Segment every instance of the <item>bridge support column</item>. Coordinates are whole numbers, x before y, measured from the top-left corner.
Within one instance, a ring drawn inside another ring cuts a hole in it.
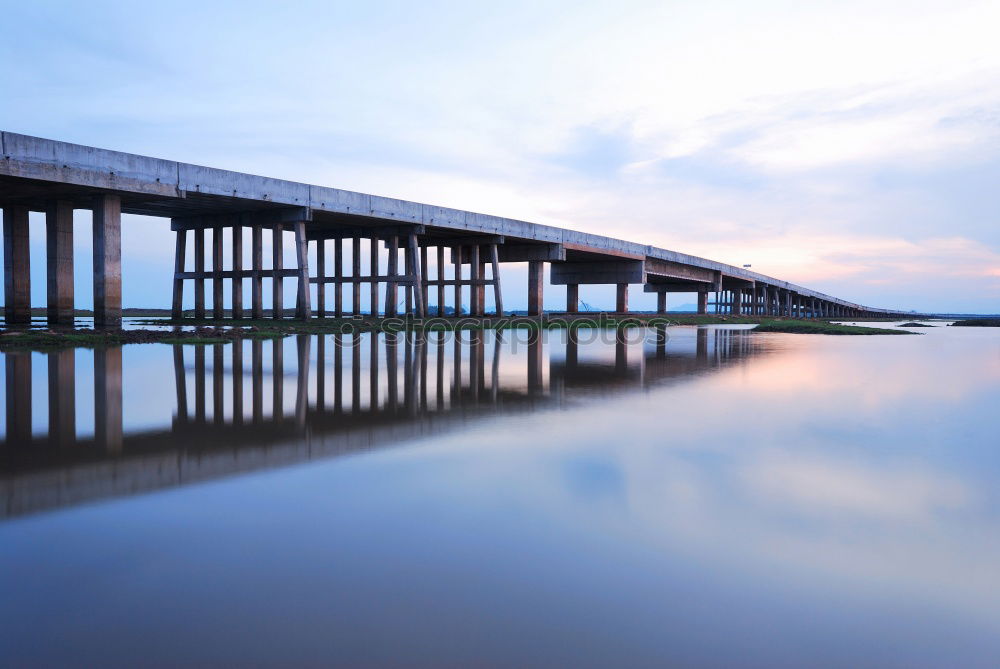
[[[398,236],[392,233],[387,240],[388,255],[387,272],[389,277],[386,284],[385,305],[385,316],[390,317],[395,316],[397,312],[398,289],[395,277],[398,273]]]
[[[220,320],[224,318],[224,306],[223,299],[224,285],[222,275],[224,270],[223,261],[223,227],[214,227],[212,231],[213,244],[212,251],[212,270],[213,274],[212,278],[213,294],[213,319]]]
[[[272,229],[272,315],[274,319],[284,319],[283,294],[283,280],[282,276],[283,268],[283,238],[284,226],[280,223],[275,223]]]
[[[490,246],[490,260],[494,291],[495,313],[498,317],[502,317],[503,313],[502,290],[500,281],[499,264],[499,257],[498,247],[495,243]]]
[[[318,280],[316,286],[317,301],[316,308],[316,314],[318,318],[325,318],[326,312],[326,270],[325,255],[326,239],[320,238],[316,240],[316,275]],[[335,283],[336,290],[340,291],[340,283]]]
[[[616,313],[627,313],[629,309],[628,302],[628,298],[629,284],[625,283],[617,283],[616,300]]]
[[[657,314],[663,314],[667,313],[667,295],[666,291],[659,291],[657,294]]]
[[[6,325],[30,322],[30,263],[29,230],[29,211],[27,207],[13,206],[5,206],[3,210],[4,265],[5,314]]]
[[[343,299],[343,291],[344,287],[343,280],[344,276],[343,267],[343,239],[337,238],[334,242],[334,271],[337,281],[334,285],[334,314],[336,318],[340,318],[344,316]],[[325,290],[323,296],[323,300],[320,300],[323,311],[321,315],[325,316]],[[325,240],[320,240],[319,245],[324,248],[324,257],[325,255]]]
[[[95,326],[108,326],[117,327],[121,325],[122,313],[121,258],[120,230],[121,226],[121,198],[116,195],[101,195],[96,198],[93,213],[93,288]]]
[[[446,299],[445,278],[445,246],[437,246],[437,269],[436,276],[438,281],[437,290],[437,316],[442,317],[445,315],[445,303]]]
[[[481,279],[480,249],[478,245],[474,244],[469,247],[470,278],[472,282],[470,285],[470,312],[472,316],[478,317],[483,315],[483,306],[481,300],[480,286],[476,283]]]
[[[744,287],[738,287],[733,293],[733,314],[738,316],[743,315],[744,305],[743,306]]]
[[[566,305],[566,311],[569,313],[578,313],[579,309],[579,284],[567,284],[566,293],[567,304]]]
[[[703,289],[698,291],[697,296],[697,312],[700,314],[706,314],[707,312],[708,293],[707,289]]]
[[[205,281],[204,276],[205,268],[204,245],[204,228],[199,227],[194,230],[194,270],[196,274],[194,281],[194,310],[196,319],[205,319]]]
[[[540,316],[543,311],[544,281],[544,261],[529,261],[528,266],[528,314],[532,316]]]
[[[263,319],[263,261],[262,240],[263,230],[261,224],[254,224],[251,229],[252,263],[251,318],[256,319]]]
[[[312,313],[311,305],[307,242],[305,231],[305,222],[298,221],[293,224],[295,241],[297,266],[297,294],[296,317],[302,320],[310,320]]]
[[[47,316],[50,323],[59,323],[72,324],[74,316],[73,227],[73,208],[71,203],[63,201],[54,201],[49,203],[46,213],[47,247]]]
[[[231,283],[231,315],[233,319],[243,319],[243,226],[237,222],[232,228],[232,259],[233,277]]]

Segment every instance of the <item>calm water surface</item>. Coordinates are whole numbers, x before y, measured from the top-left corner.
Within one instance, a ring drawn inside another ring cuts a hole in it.
[[[677,327],[663,344],[637,329],[622,343],[610,332],[551,333],[533,342],[523,333],[378,337],[306,337],[205,347],[152,345],[105,351],[5,355],[5,419],[0,465],[0,665],[649,666],[1000,667],[1000,329],[938,327],[919,337],[843,337],[749,333],[741,329]]]

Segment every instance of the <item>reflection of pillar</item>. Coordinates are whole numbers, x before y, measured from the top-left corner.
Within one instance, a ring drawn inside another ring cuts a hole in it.
[[[499,330],[494,330],[494,346],[492,363],[491,368],[491,398],[493,403],[496,404],[498,398],[500,382],[499,379],[499,374],[501,347],[502,340]]]
[[[386,333],[385,338],[385,342],[387,369],[387,408],[391,411],[397,410],[398,396],[398,390],[397,386],[398,378],[398,333]]]
[[[184,366],[184,357],[183,346],[179,344],[173,344],[173,354],[177,409],[177,416],[180,421],[185,421],[189,420],[187,400],[186,378],[186,374]]]
[[[352,335],[352,371],[351,375],[352,387],[352,412],[357,414],[360,410],[360,394],[361,380],[360,367],[361,345],[361,336],[358,332]]]
[[[628,294],[629,286],[626,282],[617,284],[616,297],[616,313],[627,313],[629,309],[628,302]]]
[[[567,301],[566,306],[566,311],[569,313],[577,313],[579,310],[579,284],[567,284],[566,291],[566,297]]]
[[[708,342],[708,329],[700,326],[696,331],[696,360],[703,361],[707,360]]]
[[[66,445],[75,442],[75,353],[73,349],[48,353],[49,434],[51,441],[58,445]]]
[[[27,207],[15,206],[4,206],[3,211],[5,311],[7,324],[30,322],[30,261],[29,238],[29,211]]]
[[[263,419],[263,365],[262,360],[263,342],[257,338],[251,339],[251,364],[252,386],[252,419],[255,424],[259,424]]]
[[[615,362],[616,372],[622,373],[626,371],[628,366],[627,330],[624,328],[617,328],[615,332],[616,339]]]
[[[656,324],[656,353],[657,357],[663,357],[667,354],[665,350],[667,339],[666,325],[662,324]]]
[[[427,368],[427,347],[428,342],[425,334],[421,332],[415,334],[416,340],[416,354],[419,367],[419,377],[417,380],[420,390],[420,408],[424,411],[428,409]]]
[[[241,424],[243,420],[244,409],[243,404],[243,339],[237,339],[232,342],[231,359],[232,393],[232,420],[234,424]]]
[[[316,408],[321,414],[325,409],[326,402],[325,397],[325,366],[326,361],[325,350],[326,337],[321,334],[317,336],[317,359],[316,368],[317,372],[316,393]]]
[[[205,419],[206,413],[205,374],[206,376],[205,353],[205,347],[200,345],[194,345],[195,371],[195,420],[202,423]]]
[[[284,347],[283,340],[279,338],[272,339],[272,418],[276,420],[282,418],[284,414],[283,388],[284,383],[283,349]]]
[[[567,339],[565,357],[565,363],[568,370],[572,370],[576,368],[578,363],[578,352],[579,342],[578,329],[571,327],[566,330]]]
[[[482,330],[475,330],[470,332],[472,338],[470,352],[470,383],[473,395],[478,401],[485,386],[485,342]]]
[[[445,348],[446,332],[440,331],[438,337],[436,351],[436,408],[440,411],[444,405],[444,368]]]
[[[297,386],[295,410],[296,422],[300,428],[305,426],[308,404],[309,368],[310,351],[312,335],[301,334],[296,336],[297,350]]]
[[[334,409],[335,413],[340,413],[343,408],[342,388],[343,376],[343,352],[344,340],[342,335],[338,334],[333,334],[332,338],[334,349]]]
[[[224,344],[213,344],[213,421],[220,425],[224,420]]]
[[[27,443],[31,439],[32,429],[32,365],[30,352],[9,352],[4,354],[6,383],[6,420],[7,440],[9,444]]]
[[[373,411],[377,410],[380,404],[379,377],[380,377],[379,366],[379,353],[380,343],[379,339],[380,335],[376,330],[370,333],[369,358],[370,387],[369,392],[369,410]]]
[[[74,315],[73,242],[73,205],[65,201],[52,201],[48,206],[46,213],[47,251],[47,315],[50,323],[72,323]]]
[[[532,316],[537,316],[542,314],[544,297],[544,261],[529,261],[528,266],[528,314]]]
[[[461,337],[462,331],[456,329],[453,334],[453,379],[451,393],[452,405],[461,400],[462,382],[462,344]]]
[[[527,368],[529,393],[541,391],[543,386],[542,365],[542,356],[543,352],[542,343],[542,333],[538,330],[528,330],[528,361]]]
[[[121,452],[123,436],[123,394],[122,371],[122,347],[110,347],[94,349],[95,430],[95,442],[110,452]],[[183,361],[182,363],[181,374],[183,379]]]

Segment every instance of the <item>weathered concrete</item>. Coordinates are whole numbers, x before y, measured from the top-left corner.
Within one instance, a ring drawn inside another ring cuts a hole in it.
[[[760,286],[767,304],[766,288],[779,289],[839,307],[846,314],[894,314],[891,310],[868,308],[738,267],[665,249],[612,238],[483,214],[163,160],[3,132],[0,137],[5,160],[0,161],[0,206],[45,211],[51,199],[64,199],[79,208],[87,208],[95,195],[110,193],[121,197],[122,212],[157,216],[201,218],[201,225],[235,225],[233,218],[245,225],[270,227],[305,222],[307,239],[356,234],[348,229],[363,231],[396,226],[394,234],[420,234],[419,245],[435,245],[434,238],[469,240],[445,245],[465,246],[497,244],[497,262],[543,261],[553,263],[554,284],[604,283],[687,282],[719,292],[723,280],[739,280]],[[202,286],[205,279],[195,279],[196,313],[204,313]],[[485,284],[470,284],[470,302],[485,290]],[[755,294],[749,309],[760,309]],[[235,267],[234,283],[242,278]],[[196,228],[196,257],[200,245]],[[260,282],[260,274],[253,274],[253,282]],[[196,260],[195,272],[204,272]],[[623,268],[632,276],[621,275]]]
[[[27,207],[19,206],[7,206],[3,212],[4,262],[5,311],[6,323],[26,323],[30,321],[30,257],[29,234],[29,211]]]
[[[544,298],[544,263],[541,261],[530,261],[528,265],[528,315],[540,316],[543,310]]]
[[[72,324],[74,317],[73,207],[71,202],[60,200],[50,202],[46,212],[47,258],[47,314],[49,322]]]

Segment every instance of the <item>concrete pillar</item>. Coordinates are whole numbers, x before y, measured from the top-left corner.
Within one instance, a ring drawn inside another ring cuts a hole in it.
[[[205,319],[205,284],[204,275],[205,269],[204,246],[204,228],[196,228],[194,231],[194,270],[197,274],[194,283],[194,289],[195,319]]]
[[[462,276],[462,259],[461,261],[462,250],[462,246],[452,246],[450,250],[453,267],[454,281],[454,308],[453,315],[457,316],[461,314],[462,306],[463,289],[461,284]]]
[[[529,261],[528,266],[528,314],[532,316],[539,316],[543,313],[544,279],[544,261]]]
[[[470,285],[470,311],[472,316],[481,316],[483,307],[480,301],[480,291],[476,281],[482,278],[480,270],[479,246],[474,244],[469,249],[470,277],[472,281]]]
[[[698,306],[697,308],[699,314],[707,314],[708,290],[699,290],[698,295],[697,302]]]
[[[334,274],[337,281],[334,285],[334,311],[335,317],[339,318],[343,317],[344,312],[343,305],[343,241],[340,237],[334,240]],[[325,240],[319,240],[320,247],[325,247]],[[325,304],[322,305],[325,313]]]
[[[496,244],[490,245],[490,260],[494,291],[495,315],[502,317],[503,313],[502,289],[501,285],[499,269],[498,248]]]
[[[232,266],[234,273],[231,284],[231,314],[233,319],[241,319],[244,317],[243,308],[243,279],[242,275],[243,267],[243,226],[239,224],[232,227]]]
[[[416,282],[411,284],[411,288],[415,310],[415,315],[419,318],[425,318],[426,312],[424,270],[424,264],[425,256],[421,257],[419,250],[418,239],[416,234],[410,233],[407,240],[407,254],[410,260],[411,272],[411,278],[415,278]]]
[[[183,298],[183,279],[178,276],[184,271],[186,250],[187,230],[180,229],[176,231],[175,257],[173,286],[172,307],[171,315],[173,319],[178,319],[182,318],[183,314],[182,302]]]
[[[566,291],[566,300],[567,298],[566,311],[569,313],[578,313],[579,309],[579,284],[567,284]]]
[[[3,211],[4,265],[5,313],[6,324],[25,323],[30,322],[30,261],[29,238],[29,211],[27,207],[13,206],[6,206]]]
[[[793,297],[791,292],[786,290],[784,293],[784,302],[783,315],[790,318],[793,314],[792,309],[792,305]]]
[[[254,319],[263,319],[263,291],[262,287],[263,277],[262,226],[258,224],[254,224],[251,229],[251,243],[252,247],[251,256],[252,267],[251,316]]]
[[[70,445],[76,441],[75,384],[75,349],[66,349],[47,354],[48,362],[48,396],[49,418],[49,437],[51,442],[59,446]]]
[[[352,273],[353,277],[352,286],[352,315],[361,315],[361,283],[359,279],[361,275],[361,237],[354,237],[352,240]]]
[[[370,288],[370,315],[376,318],[379,314],[379,309],[378,276],[380,271],[379,266],[379,253],[378,248],[379,242],[379,238],[373,235],[370,239],[370,275],[371,279]]]
[[[297,266],[297,300],[296,313],[297,317],[303,320],[310,320],[312,312],[310,301],[307,242],[304,221],[294,222],[294,231]]]
[[[667,313],[667,295],[666,291],[659,291],[657,294],[657,314],[663,314]]]
[[[743,304],[744,288],[739,286],[733,293],[733,315],[743,315],[743,311],[744,309]]]
[[[272,317],[275,319],[283,319],[284,315],[283,300],[283,279],[281,275],[283,268],[283,238],[284,226],[280,223],[276,223],[272,229],[272,266],[273,270],[272,277]]]
[[[95,431],[95,442],[109,451],[119,452],[122,446],[123,430],[123,419],[122,400],[123,396],[122,375],[122,347],[101,347],[94,350]],[[185,398],[184,414],[186,418],[186,396]],[[184,380],[182,375],[179,380]],[[180,350],[179,346],[175,352]]]
[[[445,307],[446,293],[444,281],[445,279],[445,246],[437,246],[436,252],[437,264],[437,278],[439,282],[437,286],[437,316],[443,317],[445,313]]]
[[[627,313],[629,309],[628,304],[628,294],[629,284],[625,283],[617,283],[616,300],[616,313]]]
[[[321,239],[316,239],[316,275],[319,280],[317,284],[317,302],[316,313],[318,318],[324,318],[326,313],[326,287],[325,280],[326,276],[325,255],[325,240]],[[339,288],[339,284],[335,284]]]
[[[395,280],[398,274],[398,235],[390,235],[387,240],[388,252],[388,264],[387,274],[390,275],[386,285],[385,310],[385,316],[395,316],[397,312],[398,292],[398,285]]]
[[[223,227],[214,227],[213,232],[212,262],[213,274],[212,282],[213,292],[213,319],[222,319],[224,316],[224,309],[223,294],[224,286],[223,279],[221,274],[224,270],[223,261]]]
[[[47,250],[47,315],[50,323],[65,323],[72,324],[74,307],[73,236],[73,208],[71,203],[63,201],[51,201],[46,212]]]

